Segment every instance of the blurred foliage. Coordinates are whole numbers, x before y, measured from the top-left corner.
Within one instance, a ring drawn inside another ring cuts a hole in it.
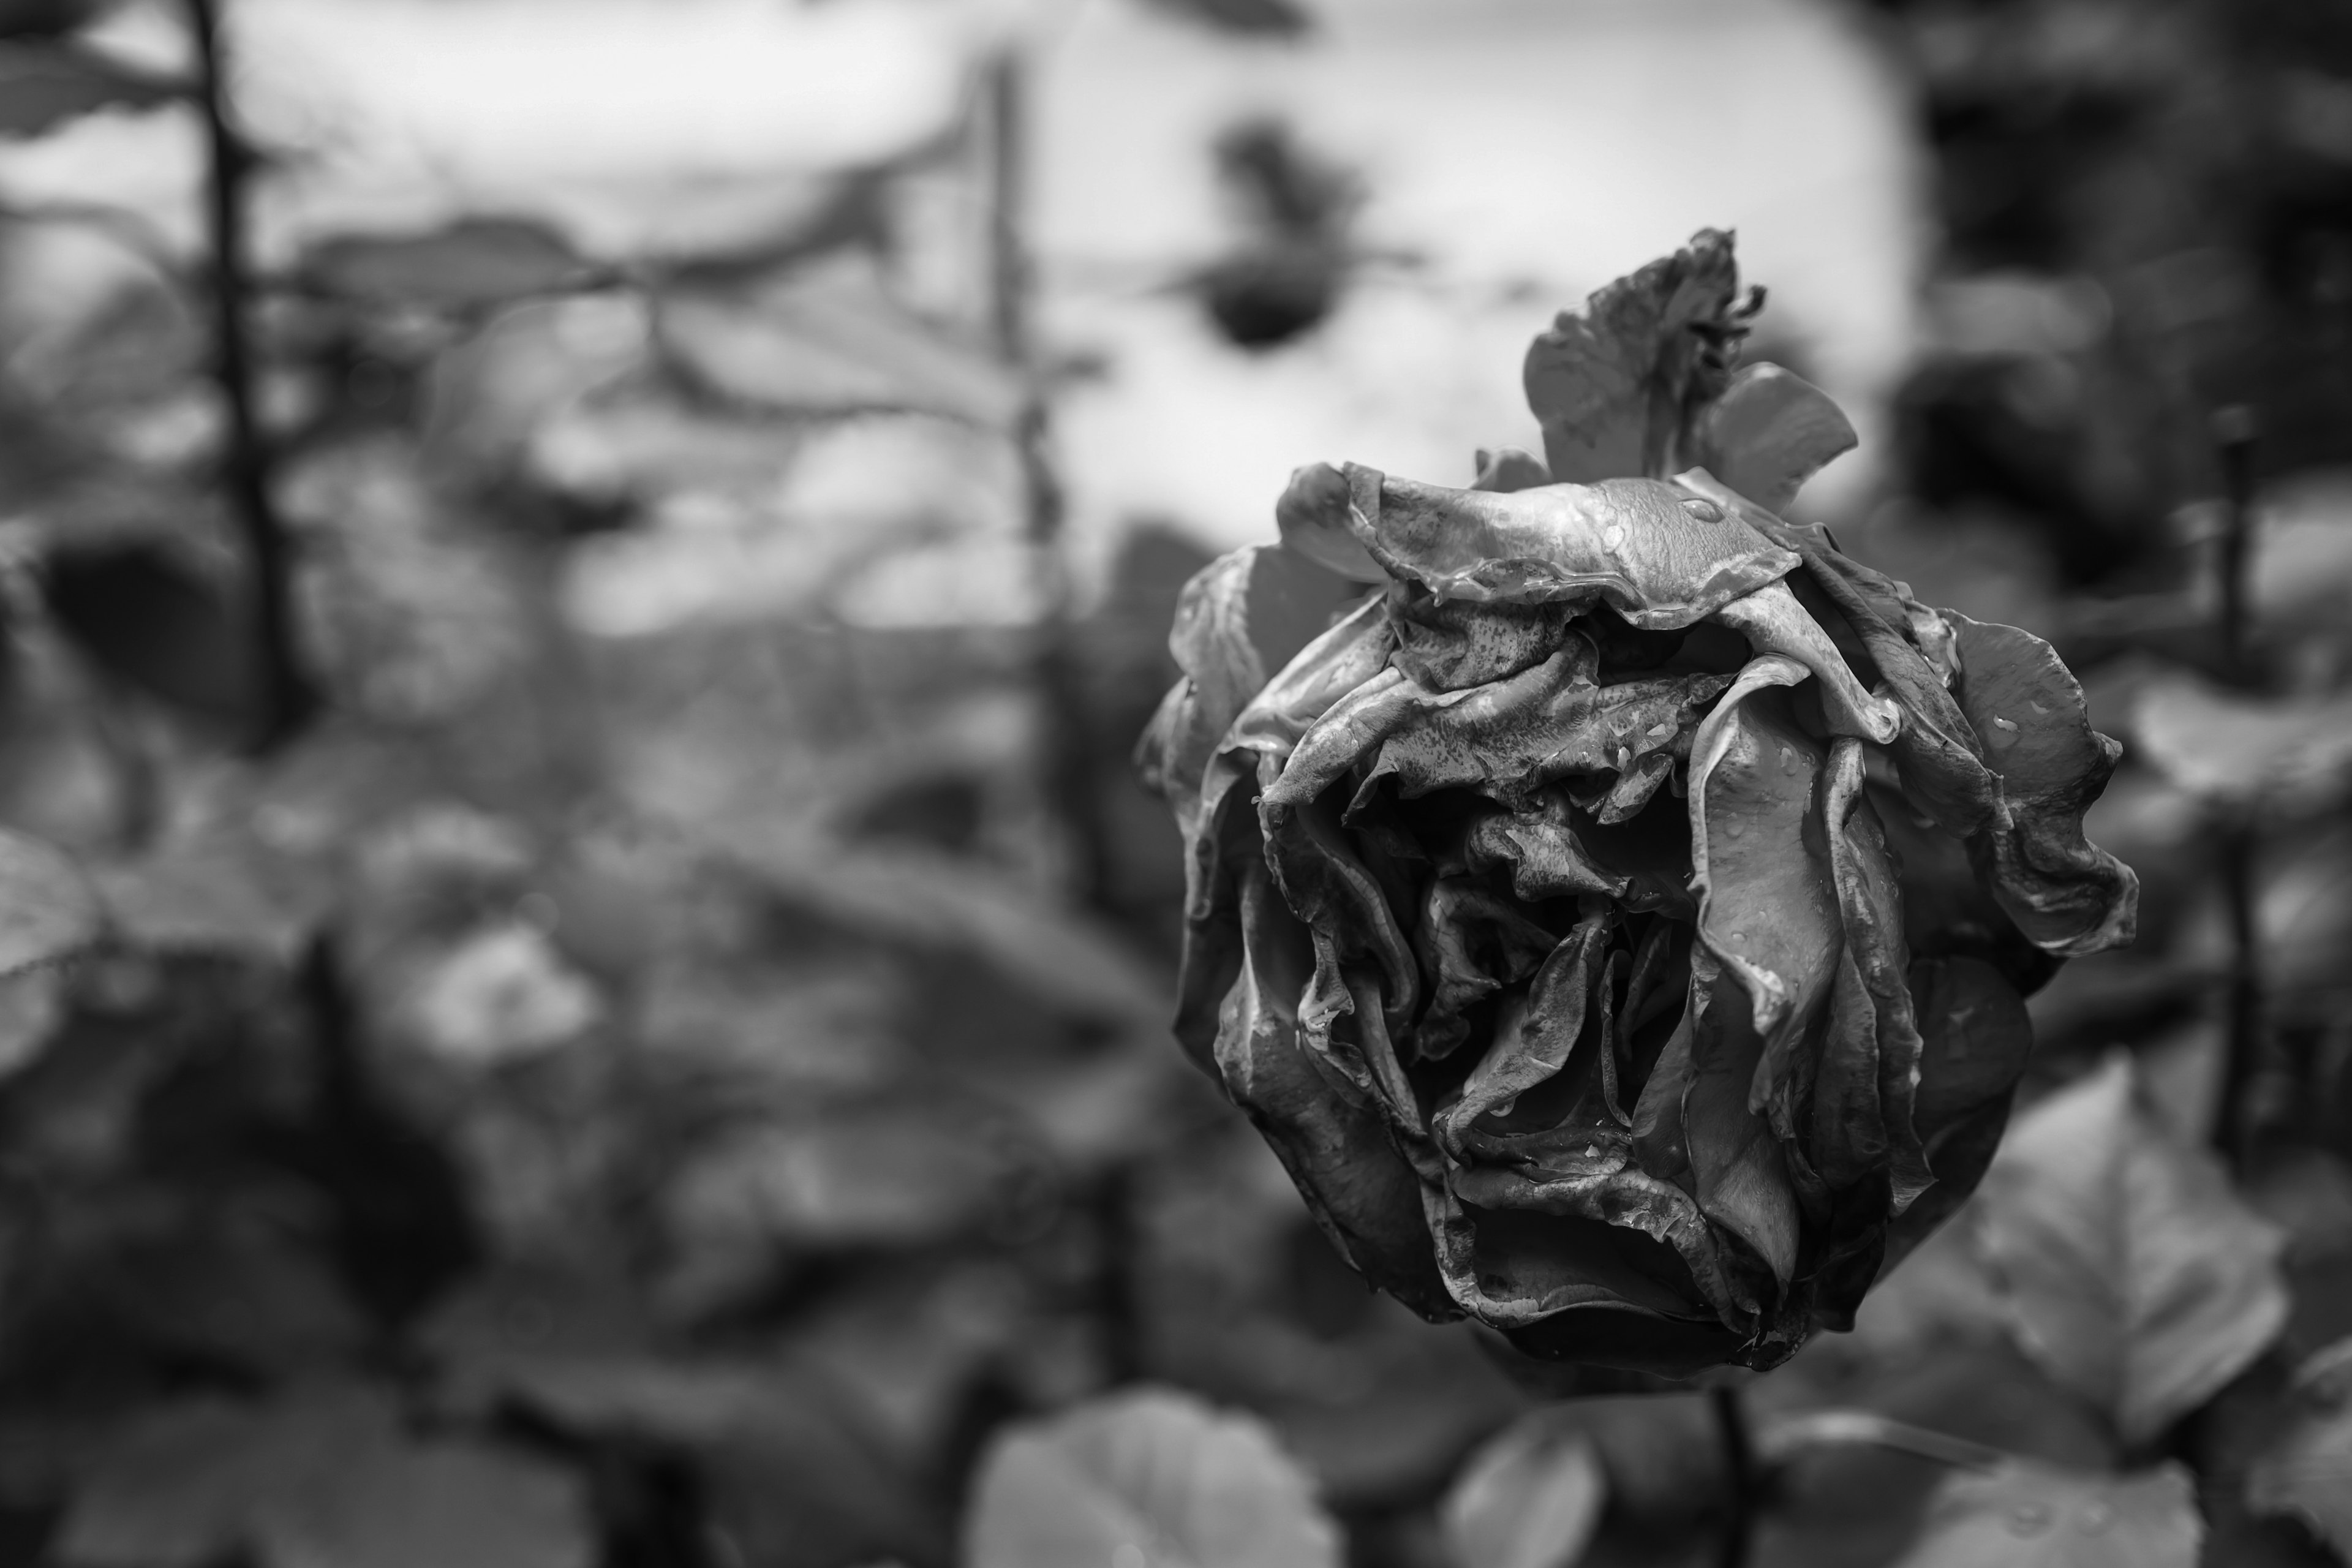
[[[1318,1236],[1281,1170],[1166,1041],[1166,992],[1181,885],[1175,838],[1123,755],[1174,672],[1162,643],[1179,588],[1206,554],[1169,529],[1131,533],[1094,610],[1045,622],[1015,430],[1037,393],[978,321],[911,304],[892,192],[941,175],[982,186],[984,131],[848,177],[801,222],[729,252],[621,267],[498,211],[417,233],[328,235],[254,278],[252,394],[292,552],[296,650],[325,703],[303,731],[257,755],[264,677],[214,339],[214,274],[104,214],[5,213],[0,272],[75,286],[11,290],[0,332],[0,1563],[382,1568],[471,1563],[777,1568],[1337,1560],[1379,1568],[1713,1562],[1727,1521],[1750,1517],[1756,1563],[2176,1561],[2294,1565],[2352,1552],[2345,1351],[2352,1313],[2352,837],[2344,737],[2352,674],[2352,22],[2296,0],[1923,0],[1881,5],[1886,45],[1916,79],[1947,244],[1927,300],[1934,340],[1902,399],[1895,493],[1842,532],[1924,593],[2053,638],[2129,752],[2092,830],[2145,876],[2140,947],[2071,966],[2032,1003],[2041,1042],[2019,1135],[1978,1205],[1880,1285],[1855,1326],[1740,1390],[1754,1452],[1727,1451],[1709,1394],[1520,1384],[1490,1345],[1368,1295]],[[1197,290],[1241,340],[1319,316],[1346,257],[1351,187],[1271,130],[1226,148],[1248,243]],[[87,5],[0,0],[0,136],[185,100],[193,90],[86,47]],[[2231,517],[2210,420],[2227,405],[2255,414],[2243,647],[2216,632]],[[1287,37],[1307,19],[1284,0],[1160,0],[1215,27]],[[1052,754],[1096,801],[1102,876],[1084,898]],[[1075,684],[1040,686],[1040,638],[1067,638]],[[2261,1004],[2252,1052],[2229,1049],[2242,981]],[[2235,1117],[2233,1187],[2201,1150]]]

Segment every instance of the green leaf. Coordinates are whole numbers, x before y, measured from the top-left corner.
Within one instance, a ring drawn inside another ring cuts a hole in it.
[[[2256,1514],[2297,1516],[2345,1557],[2352,1560],[2352,1338],[2326,1347],[2305,1362],[2295,1375],[2301,1407],[2279,1439],[2253,1462],[2247,1478],[2247,1502]]]
[[[2106,1414],[2127,1446],[2147,1443],[2213,1394],[2259,1354],[2284,1325],[2289,1301],[2277,1262],[2282,1242],[2277,1231],[2238,1200],[2212,1156],[2171,1136],[2139,1101],[2130,1058],[2119,1052],[2097,1071],[2038,1103],[2019,1119],[1984,1181],[1981,1241],[2001,1280],[2004,1309],[2020,1347],[2058,1380]]]
[[[1521,1420],[1483,1446],[1469,1458],[1443,1503],[1441,1517],[1449,1554],[1457,1568],[1568,1568],[1580,1558],[1599,1523],[1607,1494],[1606,1476],[1591,1442],[1580,1433],[1561,1431],[1539,1415]]]
[[[1341,1559],[1338,1531],[1315,1500],[1308,1480],[1255,1417],[1214,1410],[1190,1395],[1162,1389],[1142,1389],[1094,1401],[1050,1421],[1015,1426],[997,1438],[981,1463],[963,1555],[970,1568],[1335,1568]]]
[[[2168,672],[2143,687],[2132,716],[2138,753],[2177,786],[2213,803],[2295,811],[2320,811],[2341,800],[2352,779],[2352,697],[2271,700],[2223,689],[2183,672]]]
[[[540,225],[512,219],[467,218],[431,233],[396,237],[341,237],[320,242],[302,261],[301,269],[315,285],[333,293],[372,300],[445,307],[483,306],[575,287],[593,278],[593,270],[560,235]]]
[[[0,976],[62,959],[85,946],[99,934],[100,913],[97,897],[78,866],[61,851],[30,837],[0,828]]]
[[[126,70],[89,52],[68,46],[44,43],[0,42],[0,139],[38,137],[74,119],[109,108],[143,109],[175,95],[173,87]]]
[[[2198,1562],[2205,1528],[2195,1506],[2194,1480],[2183,1467],[2170,1462],[2152,1471],[2120,1477],[2075,1474],[2020,1462],[1983,1474],[1958,1474],[1947,1479],[1935,1497],[1923,1534],[1896,1568],[2192,1568]]]

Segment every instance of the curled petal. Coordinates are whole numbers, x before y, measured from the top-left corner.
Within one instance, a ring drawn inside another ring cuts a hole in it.
[[[1911,966],[1908,980],[1922,1033],[1921,1074],[1915,1104],[1916,1124],[1937,1184],[1888,1226],[1886,1267],[1890,1267],[1946,1219],[1975,1191],[1992,1158],[2007,1122],[2014,1089],[2032,1049],[2032,1028],[2023,1000],[1999,972],[1980,961],[1961,957],[1921,960]]]
[[[1315,465],[1296,470],[1275,509],[1282,543],[1288,551],[1354,584],[1385,584],[1387,575],[1346,526],[1346,479],[1326,465]],[[1335,499],[1325,492],[1335,485],[1339,490]]]
[[[1496,1029],[1494,1041],[1465,1082],[1458,1100],[1437,1116],[1433,1130],[1441,1146],[1461,1163],[1471,1163],[1464,1152],[1464,1138],[1477,1119],[1491,1110],[1507,1107],[1518,1096],[1560,1072],[1583,1034],[1590,1001],[1612,921],[1606,905],[1596,900],[1573,931],[1552,951],[1530,981],[1523,1005]]]
[[[1472,870],[1507,869],[1515,896],[1528,901],[1591,894],[1622,897],[1630,879],[1598,864],[1580,841],[1567,802],[1555,794],[1546,794],[1528,812],[1492,811],[1481,816],[1473,825],[1465,841],[1465,858]]]
[[[2135,932],[2138,883],[2130,868],[2084,839],[2082,815],[2102,792],[2122,752],[2117,742],[2090,728],[2080,686],[2046,642],[2017,628],[1982,623],[1946,611],[1956,631],[1962,672],[1957,694],[1969,721],[1984,742],[1986,763],[2000,778],[2001,796],[1994,821],[1971,847],[2002,909],[2032,942],[2053,953],[2078,957],[2128,943]]]
[[[1716,613],[1715,619],[1744,635],[1757,653],[1783,655],[1803,665],[1820,682],[1823,711],[1833,733],[1855,735],[1883,744],[1895,741],[1902,722],[1902,711],[1893,700],[1866,692],[1831,638],[1784,583],[1777,581],[1726,605]]]
[[[1222,1009],[1214,1058],[1225,1087],[1279,1155],[1321,1227],[1349,1263],[1369,1279],[1433,1321],[1460,1315],[1435,1266],[1422,1205],[1420,1177],[1394,1147],[1384,1110],[1370,1100],[1337,1093],[1297,1045],[1296,1004],[1311,974],[1312,956],[1307,931],[1286,910],[1263,866],[1245,869],[1239,880],[1248,955]]]
[[[1861,743],[1843,737],[1833,746],[1823,814],[1832,871],[1845,939],[1844,962],[1868,1000],[1875,1111],[1864,1119],[1884,1152],[1895,1213],[1906,1208],[1934,1182],[1915,1123],[1922,1047],[1907,982],[1901,896],[1880,824],[1865,795]],[[1817,1092],[1816,1146],[1842,1130],[1822,1126]]]
[[[1688,800],[1695,886],[1699,897],[1698,940],[1745,985],[1756,1032],[1768,1037],[1801,1020],[1825,991],[1842,938],[1834,893],[1805,840],[1823,759],[1817,743],[1756,700],[1759,693],[1804,679],[1804,668],[1781,656],[1770,654],[1750,662],[1701,728],[1693,747]]]
[[[1507,494],[1422,484],[1349,464],[1345,470],[1349,527],[1392,577],[1420,584],[1438,598],[1499,604],[1608,605],[1631,624],[1647,629],[1683,628],[1793,569],[1798,560],[1722,507],[1659,481],[1614,478],[1590,485],[1555,484]],[[1293,494],[1336,510],[1339,491],[1320,477],[1308,483],[1306,469],[1293,480]]]

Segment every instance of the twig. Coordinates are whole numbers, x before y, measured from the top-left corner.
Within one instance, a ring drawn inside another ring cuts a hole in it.
[[[2212,430],[2224,483],[2227,509],[2217,563],[2219,593],[2219,629],[2223,662],[2231,679],[2246,679],[2249,675],[2247,581],[2253,519],[2255,425],[2252,410],[2241,404],[2219,409],[2212,418]]]
[[[1865,1446],[1881,1447],[1957,1468],[1984,1470],[1995,1469],[2011,1458],[2001,1450],[1862,1410],[1832,1409],[1807,1412],[1774,1422],[1759,1435],[1758,1446],[1768,1465],[1777,1468],[1807,1450],[1828,1447]]]
[[[985,81],[991,138],[990,216],[993,325],[1001,352],[1025,386],[1013,435],[1024,489],[1026,534],[1040,596],[1039,636],[1033,675],[1045,712],[1045,795],[1064,826],[1071,892],[1081,906],[1100,907],[1108,888],[1107,831],[1095,784],[1088,705],[1073,632],[1069,573],[1064,548],[1065,493],[1049,455],[1050,409],[1031,333],[1031,300],[1035,270],[1024,238],[1027,135],[1025,77],[1020,55],[1010,47],[991,60]]]
[[[1756,1517],[1762,1501],[1762,1474],[1758,1462],[1757,1449],[1738,1388],[1720,1384],[1709,1390],[1727,1469],[1729,1511],[1717,1558],[1719,1568],[1747,1568],[1752,1551]]]
[[[2251,812],[2237,810],[2222,820],[2218,836],[2221,881],[2231,939],[2226,1047],[2212,1136],[2218,1149],[2242,1165],[2250,1138],[2247,1121],[2251,1085],[2260,1067],[2264,1014],[2256,915],[2257,825]],[[2221,658],[2230,679],[2242,682],[2253,679],[2247,582],[2253,521],[2255,424],[2250,409],[2234,405],[2215,414],[2213,430],[2226,489],[2227,518],[2216,562]]]
[[[256,406],[256,362],[250,310],[255,291],[246,226],[247,182],[254,158],[231,124],[223,69],[217,0],[186,0],[198,60],[198,95],[208,135],[209,163],[206,197],[211,259],[211,294],[215,314],[215,370],[228,414],[230,437],[224,474],[250,563],[260,712],[250,742],[255,751],[269,751],[299,729],[313,705],[295,649],[291,604],[291,560],[288,532],[272,495],[272,454]]]

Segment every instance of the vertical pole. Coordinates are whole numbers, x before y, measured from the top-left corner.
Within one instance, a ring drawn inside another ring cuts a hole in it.
[[[255,751],[268,751],[292,734],[307,716],[310,703],[295,649],[291,608],[291,564],[288,533],[271,494],[272,458],[257,411],[251,309],[253,288],[246,224],[247,184],[253,156],[233,127],[224,77],[218,0],[187,0],[209,155],[206,207],[211,259],[210,291],[215,315],[214,368],[228,416],[228,444],[223,477],[244,543],[251,577],[252,625],[260,710],[249,742]]]
[[[1724,1457],[1729,1512],[1717,1559],[1718,1568],[1747,1568],[1752,1554],[1755,1518],[1761,1500],[1761,1483],[1754,1444],[1738,1389],[1721,1383],[1709,1390]]]
[[[2251,808],[2240,808],[2219,825],[2220,876],[2231,944],[2226,1015],[2226,1051],[2212,1135],[2218,1149],[2242,1169],[2252,1131],[2247,1126],[2251,1087],[2262,1064],[2264,1014],[2257,924],[2258,826]],[[2216,561],[2221,657],[2228,678],[2250,683],[2256,674],[2252,646],[2248,583],[2253,523],[2255,424],[2251,409],[2234,405],[2215,413],[2213,430],[2225,488],[2226,517]]]
[[[1037,577],[1040,608],[1034,670],[1046,729],[1039,762],[1045,774],[1045,796],[1061,823],[1073,900],[1090,908],[1104,903],[1108,888],[1107,832],[1095,784],[1089,713],[1072,624],[1071,587],[1064,538],[1065,495],[1049,454],[1050,408],[1031,331],[1034,265],[1024,237],[1028,144],[1026,72],[1016,45],[1008,45],[989,63],[985,84],[991,135],[992,315],[1001,353],[1025,385],[1012,435],[1020,465],[1026,537]]]

